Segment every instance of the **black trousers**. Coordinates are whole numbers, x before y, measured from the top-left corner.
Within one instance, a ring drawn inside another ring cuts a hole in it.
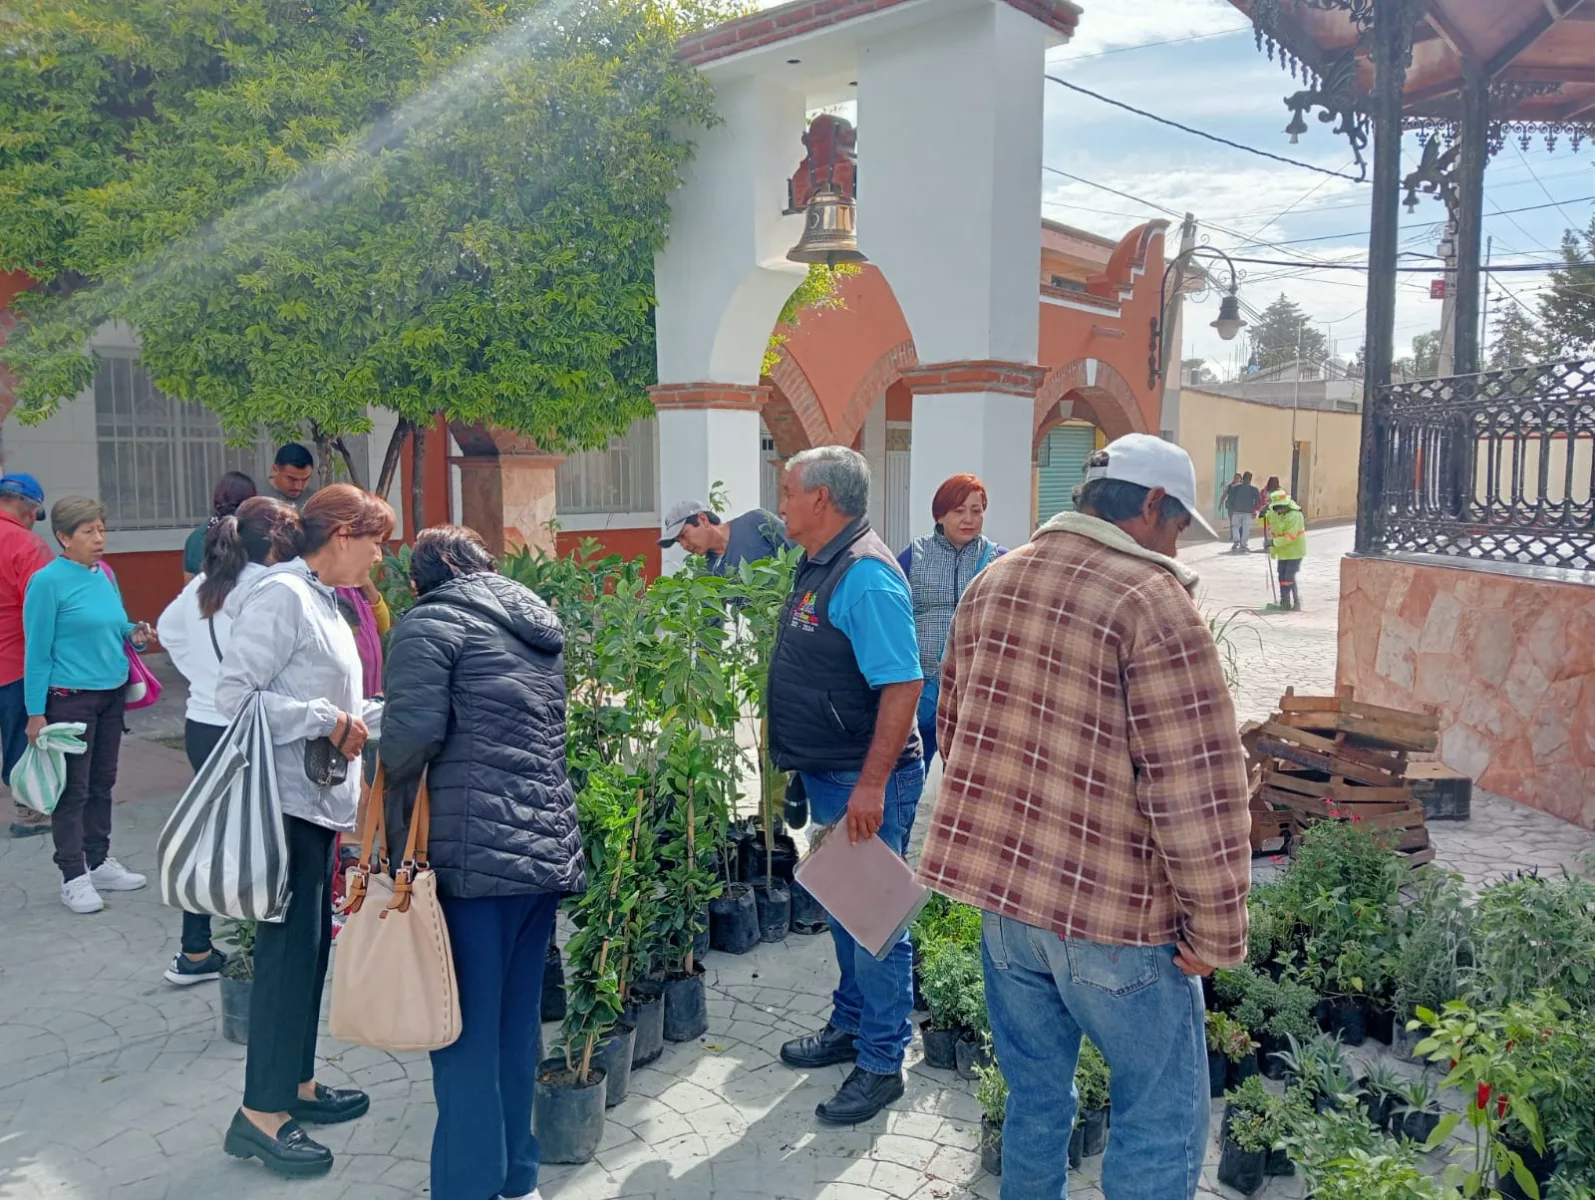
[[[88,750],[82,755],[66,755],[66,778],[64,788],[51,819],[56,861],[64,880],[70,880],[100,866],[109,855],[112,820],[112,792],[116,782],[125,704],[123,688],[48,694],[45,715],[49,723],[82,722],[86,727],[82,738]]]
[[[321,1001],[331,944],[330,892],[336,831],[290,816],[284,818],[287,836],[290,896],[284,922],[258,924],[254,956],[254,979],[243,1104],[250,1109],[267,1113],[285,1111],[295,1102],[299,1084],[313,1079]]]
[[[197,774],[224,733],[227,727],[185,720],[184,747],[193,771]],[[185,954],[205,954],[213,948],[211,922],[209,915],[184,912],[182,924],[181,949]]]

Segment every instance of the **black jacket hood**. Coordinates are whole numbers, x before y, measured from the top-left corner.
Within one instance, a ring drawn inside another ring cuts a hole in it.
[[[553,610],[536,594],[521,584],[496,573],[480,572],[446,581],[417,601],[416,610],[454,608],[470,611],[503,628],[531,648],[546,653],[563,653],[564,630]],[[435,610],[427,615],[441,616]]]

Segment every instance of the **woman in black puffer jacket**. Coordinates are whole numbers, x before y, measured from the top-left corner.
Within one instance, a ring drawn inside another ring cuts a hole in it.
[[[540,1155],[531,1124],[543,967],[560,897],[585,888],[581,840],[572,790],[566,775],[566,699],[562,626],[553,611],[531,590],[498,574],[480,536],[467,528],[441,527],[421,531],[413,548],[409,573],[419,600],[390,637],[385,678],[387,703],[380,752],[388,786],[385,809],[393,858],[402,853],[418,783],[425,770],[431,805],[429,861],[435,871],[454,954],[463,1032],[456,1043],[431,1055],[438,1114],[431,1158],[431,1194],[435,1200],[477,1200],[535,1195]]]

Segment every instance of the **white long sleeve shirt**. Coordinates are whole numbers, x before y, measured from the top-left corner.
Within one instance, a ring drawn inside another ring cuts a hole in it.
[[[197,592],[205,577],[202,573],[191,580],[162,613],[157,623],[159,641],[189,686],[185,715],[190,722],[224,728],[229,723],[216,709],[214,694],[222,660],[231,636],[232,620],[223,609],[210,619],[201,616]],[[261,564],[247,563],[243,568],[234,590],[244,590],[267,569]]]
[[[332,734],[340,713],[362,715],[374,738],[380,735],[381,702],[367,702],[363,696],[363,669],[353,634],[339,610],[333,589],[320,582],[299,558],[267,569],[247,587],[235,588],[224,606],[228,615],[249,631],[227,647],[215,691],[216,710],[229,722],[255,692],[262,696],[273,742],[280,802],[283,813],[333,830],[350,831],[355,825],[361,767],[353,762],[345,783],[324,789],[309,781],[304,769],[305,742]]]

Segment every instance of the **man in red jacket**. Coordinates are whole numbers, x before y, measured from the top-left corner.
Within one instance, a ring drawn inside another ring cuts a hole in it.
[[[0,477],[0,781],[8,785],[11,773],[27,744],[26,729],[27,719],[22,682],[24,658],[22,607],[27,584],[32,575],[49,562],[52,556],[46,544],[33,531],[34,524],[45,517],[43,489],[32,475],[17,474]],[[10,827],[11,837],[25,837],[47,832],[51,826],[48,818],[16,804]]]

